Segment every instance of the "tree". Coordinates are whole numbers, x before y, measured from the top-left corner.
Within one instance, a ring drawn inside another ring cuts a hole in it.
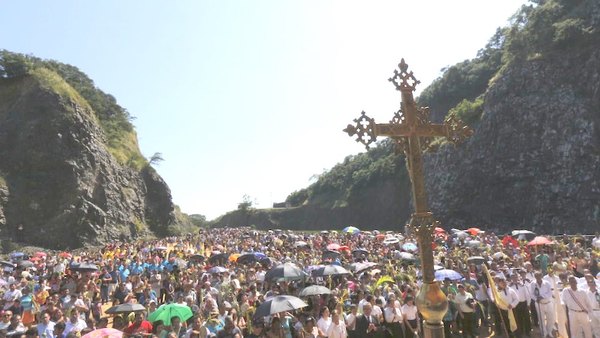
[[[148,162],[149,165],[158,165],[160,162],[164,161],[164,158],[163,158],[161,153],[159,152],[155,152],[150,158]]]
[[[242,203],[241,201],[238,205],[238,210],[247,211],[253,208],[254,202],[252,198],[249,195],[245,194],[244,194],[242,198]]]

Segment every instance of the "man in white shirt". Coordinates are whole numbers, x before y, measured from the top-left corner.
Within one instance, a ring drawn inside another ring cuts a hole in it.
[[[592,312],[590,315],[592,331],[595,338],[600,338],[600,293],[596,284],[594,280],[590,280],[592,281],[588,281],[588,290],[586,294],[592,307]]]
[[[567,308],[568,314],[568,325],[571,338],[578,338],[583,337],[588,338],[592,338],[592,334],[590,322],[590,314],[592,311],[592,307],[585,292],[577,289],[577,279],[572,276],[568,278],[570,287],[564,289],[561,294],[561,298]]]
[[[555,329],[555,312],[552,294],[552,287],[548,281],[542,279],[542,273],[539,271],[535,271],[535,282],[532,283],[530,287],[530,292],[536,304],[536,308],[538,315],[539,324],[542,338],[549,337],[553,337],[553,332]]]
[[[461,321],[462,333],[462,337],[475,337],[474,326],[474,299],[471,293],[466,292],[464,284],[458,284],[458,293],[454,297],[454,302],[459,311],[459,317]]]
[[[511,331],[509,318],[508,311],[512,311],[519,304],[518,296],[515,291],[507,286],[506,278],[500,277],[498,280],[498,295],[500,299],[494,299],[499,311],[502,321],[504,327],[504,331],[507,333],[509,338],[513,338],[515,334]],[[504,308],[499,304],[506,304],[506,308]]]
[[[517,305],[514,310],[514,314],[517,324],[519,336],[525,335],[529,336],[531,332],[531,325],[530,314],[528,306],[530,299],[529,293],[526,286],[519,280],[519,276],[516,273],[511,276],[511,282],[510,287],[517,294],[519,303]]]
[[[3,300],[5,301],[4,310],[6,310],[13,306],[15,300],[19,299],[23,296],[20,290],[16,288],[16,283],[11,283],[9,286],[9,290],[4,293]]]
[[[84,329],[88,327],[85,321],[80,317],[80,313],[78,308],[73,308],[70,315],[69,319],[65,324],[64,336],[68,335],[71,332],[80,332]]]
[[[399,304],[396,300],[396,295],[390,292],[386,306],[383,311],[384,317],[384,324],[391,332],[392,337],[400,337],[402,334],[402,329],[403,317],[400,308]]]

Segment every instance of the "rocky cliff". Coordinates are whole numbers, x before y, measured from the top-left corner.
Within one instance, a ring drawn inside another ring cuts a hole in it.
[[[21,74],[0,78],[0,235],[2,239],[52,248],[73,248],[101,243],[118,239],[124,240],[152,234],[164,235],[178,222],[168,186],[148,163],[137,167],[118,162],[109,150],[106,132],[102,127],[99,119],[84,97],[55,72],[42,66]],[[137,141],[133,133],[136,148]]]
[[[514,63],[502,73],[490,87],[485,96],[484,113],[473,138],[459,148],[447,147],[426,157],[427,183],[432,210],[441,221],[449,226],[474,225],[502,229],[528,226],[543,232],[593,232],[599,230],[600,214],[600,54],[598,46],[561,53],[549,54],[541,58]]]

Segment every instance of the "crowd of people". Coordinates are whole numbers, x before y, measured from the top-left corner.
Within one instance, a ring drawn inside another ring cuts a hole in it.
[[[246,228],[201,230],[198,234],[142,242],[112,243],[99,249],[73,252],[15,252],[2,263],[0,337],[37,337],[41,338],[110,337],[211,338],[326,338],[409,338],[423,336],[423,324],[416,298],[422,282],[417,242],[413,235],[394,232],[362,231],[350,226],[342,231],[303,232],[276,230],[262,231]],[[503,237],[474,228],[464,231],[436,228],[433,243],[435,276],[448,300],[448,309],[443,319],[445,337],[571,337],[600,338],[600,236],[544,238],[523,230]]]

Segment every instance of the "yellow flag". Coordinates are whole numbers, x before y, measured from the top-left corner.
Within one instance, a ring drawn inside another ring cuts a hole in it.
[[[512,309],[508,309],[508,305],[500,296],[497,288],[494,281],[489,272],[489,271],[485,265],[482,265],[484,271],[487,277],[495,300],[498,307],[503,310],[507,310],[508,314],[509,324],[511,332],[517,331],[517,326],[515,318]]]

